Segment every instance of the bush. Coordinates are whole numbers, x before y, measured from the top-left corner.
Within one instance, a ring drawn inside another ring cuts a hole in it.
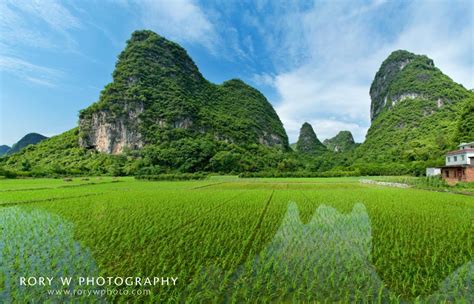
[[[290,178],[288,177],[297,178],[302,178],[325,177],[343,177],[356,176],[360,176],[360,170],[355,170],[353,171],[329,171],[321,172],[299,171],[291,172],[271,171],[249,172],[242,173],[238,176],[241,178]]]
[[[173,181],[194,180],[201,180],[205,179],[209,176],[208,175],[204,173],[170,173],[166,174],[146,175],[136,175],[135,178],[140,180],[161,181]]]
[[[2,168],[0,168],[0,176],[2,176],[6,178],[11,179],[17,178],[18,174],[17,172],[9,170]]]

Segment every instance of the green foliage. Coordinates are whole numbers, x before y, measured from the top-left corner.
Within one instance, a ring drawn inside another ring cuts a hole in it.
[[[161,149],[171,145],[174,140],[200,138],[205,133],[216,140],[243,145],[258,143],[276,147],[283,150],[288,149],[288,139],[282,124],[272,106],[260,92],[239,80],[226,81],[221,85],[214,85],[205,80],[192,60],[182,47],[150,31],[136,31],[119,57],[113,76],[113,82],[107,85],[101,93],[99,101],[80,113],[80,121],[81,137],[87,142],[92,129],[93,115],[102,111],[110,122],[122,117],[128,124],[128,128],[139,131],[148,145],[157,145]],[[137,119],[128,117],[130,110],[140,113]]]
[[[290,149],[285,131],[274,109],[261,93],[243,82],[235,79],[216,86],[206,80],[183,48],[150,31],[136,31],[118,59],[112,82],[104,88],[98,101],[80,113],[80,126],[8,157],[0,157],[0,165],[9,172],[22,176],[109,175],[154,175],[204,172],[208,173],[235,174],[242,173],[260,176],[321,176],[334,174],[389,175],[409,174],[423,176],[427,167],[444,165],[444,152],[455,148],[462,141],[472,141],[474,137],[474,95],[454,82],[436,68],[429,58],[397,50],[384,61],[371,86],[373,121],[363,145],[355,144],[350,131],[342,131],[335,137],[325,141],[329,151],[318,139],[310,124],[304,123],[297,143]],[[91,140],[93,115],[104,114],[108,123],[123,121],[126,127],[143,135],[144,148],[139,150],[129,147],[120,156],[99,153],[78,144]],[[404,94],[415,94],[413,98],[391,103]]]
[[[0,165],[3,165],[6,170],[23,172],[26,171],[32,176],[77,175],[97,175],[108,174],[112,176],[115,163],[120,160],[122,156],[116,156],[99,153],[79,147],[78,142],[78,129],[76,128],[59,135],[52,137],[37,144],[29,146],[17,153],[13,154],[9,157],[0,159]]]
[[[3,177],[9,179],[13,179],[17,177],[18,175],[18,173],[14,171],[6,169],[2,167],[0,167],[0,177]]]
[[[445,152],[454,148],[459,144],[454,141],[457,123],[458,114],[462,108],[462,102],[444,105],[442,109],[437,108],[436,101],[421,99],[401,101],[394,109],[382,113],[374,120],[367,134],[365,142],[355,152],[359,162],[368,162],[407,163],[415,161],[430,161],[442,165]]]
[[[239,178],[305,178],[328,177],[345,177],[360,176],[361,174],[359,170],[348,171],[340,170],[333,170],[322,172],[300,171],[292,171],[286,172],[282,170],[278,170],[274,171],[268,171],[250,172],[246,172],[239,174]]]
[[[201,180],[205,179],[209,176],[208,175],[203,173],[179,173],[175,174],[169,174],[147,175],[136,175],[135,178],[141,180],[163,181],[173,181],[194,180]]]
[[[405,51],[396,51],[385,60],[376,75],[371,87],[372,109],[372,122],[364,143],[356,150],[356,157],[361,165],[365,162],[376,163],[399,163],[424,162],[442,165],[445,152],[455,148],[459,144],[460,134],[473,131],[470,118],[460,119],[462,111],[467,116],[465,104],[472,98],[472,93],[453,81],[434,66],[433,61],[427,57],[413,54]],[[408,94],[408,98],[400,100],[404,94]],[[456,132],[459,134],[456,139]],[[464,131],[455,131],[461,129]]]
[[[336,136],[330,139],[328,139],[324,140],[323,144],[325,145],[328,150],[336,152],[341,152],[350,150],[356,147],[353,137],[350,131],[340,131]]]
[[[303,153],[320,153],[326,151],[326,147],[320,142],[315,133],[312,127],[309,123],[305,122],[301,127],[299,136],[298,140],[296,144],[296,151]]]
[[[382,112],[393,107],[392,101],[404,94],[416,94],[425,99],[441,102],[445,104],[459,101],[468,97],[470,93],[460,85],[454,82],[435,67],[433,61],[426,56],[422,55],[417,55],[403,50],[399,50],[392,53],[382,64],[373,81],[370,89],[370,93],[372,101],[372,120],[376,119]]]
[[[466,101],[464,106],[460,113],[457,124],[456,137],[456,142],[470,142],[474,141],[474,94]]]

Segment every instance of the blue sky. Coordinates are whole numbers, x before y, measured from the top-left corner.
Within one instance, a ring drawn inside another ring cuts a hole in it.
[[[110,81],[116,59],[133,31],[139,29],[150,29],[181,44],[186,49],[206,78],[217,84],[232,78],[240,78],[262,91],[278,112],[292,142],[296,140],[300,126],[305,121],[311,122],[320,140],[333,136],[340,130],[350,130],[358,142],[363,141],[370,123],[369,114],[370,105],[369,86],[382,61],[394,50],[404,49],[431,57],[439,68],[456,81],[468,88],[474,88],[474,1],[386,1],[378,0],[356,1],[224,1],[173,0],[113,1],[17,1],[0,0],[0,144],[12,144],[28,132],[37,132],[50,136],[58,134],[76,126],[78,111],[96,101],[102,88]]]

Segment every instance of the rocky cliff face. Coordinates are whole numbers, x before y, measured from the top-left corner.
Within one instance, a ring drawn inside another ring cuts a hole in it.
[[[144,143],[141,135],[138,131],[138,127],[140,123],[139,115],[143,112],[143,106],[141,105],[133,109],[128,109],[125,114],[110,120],[109,115],[106,111],[98,111],[93,113],[87,118],[81,118],[79,121],[79,127],[81,131],[79,139],[80,146],[109,154],[119,154],[123,152],[125,148],[134,149],[139,149],[143,147]]]
[[[320,142],[315,133],[310,123],[305,122],[301,127],[299,136],[298,140],[296,144],[296,151],[304,153],[315,153],[322,152],[326,151],[326,147]]]
[[[336,152],[344,152],[352,149],[355,147],[355,143],[352,135],[350,131],[340,131],[335,137],[328,139],[324,140],[323,144],[325,145],[328,150]]]
[[[185,137],[196,138],[208,135],[217,140],[239,144],[247,144],[254,143],[282,149],[288,149],[288,140],[282,124],[272,106],[261,93],[239,80],[228,81],[221,85],[214,85],[205,80],[192,60],[180,46],[150,31],[136,31],[132,36],[125,49],[120,55],[113,76],[113,82],[107,85],[102,92],[99,101],[81,112],[79,121],[80,135],[79,146],[111,154],[121,154],[126,147],[133,149],[140,149],[148,144],[165,145],[173,140]]]

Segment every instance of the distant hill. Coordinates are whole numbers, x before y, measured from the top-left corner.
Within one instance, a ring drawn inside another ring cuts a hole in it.
[[[48,138],[48,137],[42,135],[37,133],[29,133],[23,137],[16,143],[12,145],[11,149],[6,153],[11,154],[18,152],[29,145],[35,145],[44,140]]]
[[[328,150],[336,152],[344,152],[352,149],[356,147],[352,133],[349,131],[340,131],[335,137],[328,139],[324,140],[323,143],[326,146]]]
[[[371,103],[371,118],[372,122],[367,134],[365,142],[357,149],[357,155],[359,159],[372,162],[406,162],[442,159],[444,152],[455,147],[458,143],[456,137],[459,121],[473,97],[473,93],[453,81],[436,67],[431,59],[423,55],[417,55],[403,50],[399,50],[392,53],[382,64],[373,81],[370,89]],[[464,118],[462,124],[466,124],[466,118]]]
[[[323,152],[327,151],[326,147],[320,142],[317,136],[312,127],[310,123],[304,122],[301,128],[298,140],[296,144],[296,151],[303,153],[314,153]]]
[[[0,148],[0,156],[7,154],[8,152],[11,148],[9,146],[5,145],[1,145]]]

